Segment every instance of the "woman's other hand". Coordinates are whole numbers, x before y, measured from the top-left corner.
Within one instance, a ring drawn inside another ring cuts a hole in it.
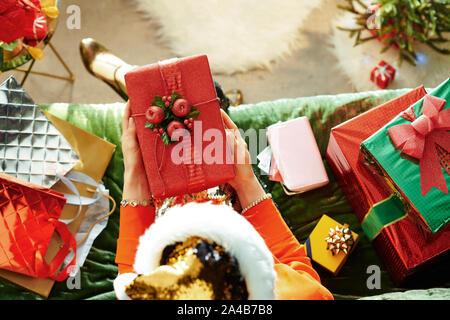
[[[144,167],[141,153],[137,139],[134,119],[130,115],[130,106],[127,102],[122,121],[122,148],[124,164],[124,185],[122,198],[128,200],[148,201],[150,198],[150,192]]]
[[[236,125],[225,112],[221,109],[222,118],[226,129],[227,141],[233,152],[236,175],[234,179],[228,182],[235,190],[238,196],[242,208],[245,208],[255,201],[262,198],[266,193],[260,184],[253,171],[250,154],[245,141],[242,137]]]

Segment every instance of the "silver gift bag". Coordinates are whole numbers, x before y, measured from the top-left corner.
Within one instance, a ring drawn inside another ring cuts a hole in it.
[[[47,188],[51,187],[59,180],[58,176],[63,176],[72,169],[79,159],[76,153],[67,141],[45,116],[40,109],[18,83],[12,75],[5,82],[0,85],[0,171],[4,173]]]

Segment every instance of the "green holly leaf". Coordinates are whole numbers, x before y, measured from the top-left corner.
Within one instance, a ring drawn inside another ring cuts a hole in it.
[[[172,103],[176,100],[180,98],[182,98],[182,96],[178,93],[175,91],[174,91],[171,96],[172,100]]]
[[[161,134],[161,138],[163,142],[166,146],[170,144],[170,138],[168,134],[166,133],[168,132],[163,132],[165,133]]]
[[[166,108],[165,105],[165,104],[162,100],[162,96],[156,95],[155,94],[154,99],[151,105],[160,107],[164,109]]]
[[[165,115],[165,117],[163,121],[170,120],[172,120],[170,119],[174,116],[170,113],[172,112],[166,112]]]
[[[163,101],[162,100],[160,101],[153,101],[152,105],[160,107],[163,109],[167,108],[166,107]]]
[[[192,106],[191,105],[191,110],[187,117],[188,118],[193,118],[194,120],[197,119],[200,114],[200,112],[196,107]]]
[[[145,125],[145,128],[148,128],[154,130],[152,129],[156,128],[156,125],[152,124],[147,121]]]

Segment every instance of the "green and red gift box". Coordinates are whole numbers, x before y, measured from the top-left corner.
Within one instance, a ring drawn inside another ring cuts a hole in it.
[[[447,225],[450,220],[450,196],[448,189],[450,181],[450,103],[446,105],[446,100],[450,100],[450,79],[447,80],[430,93],[408,108],[361,144],[361,149],[367,159],[367,163],[375,168],[374,172],[383,178],[378,181],[398,196],[407,212],[417,218],[427,230],[436,233]]]
[[[450,226],[446,226],[436,233],[426,230],[418,225],[416,216],[407,213],[400,198],[382,183],[383,177],[373,174],[370,167],[365,166],[361,156],[360,147],[361,143],[379,130],[402,112],[407,109],[425,96],[426,92],[423,87],[419,87],[382,105],[376,107],[333,128],[331,134],[326,156],[327,160],[352,207],[359,220],[363,223],[364,231],[368,233],[373,245],[384,263],[392,279],[398,284],[403,283],[419,270],[424,269],[443,259],[448,259],[448,254],[450,247]],[[375,227],[368,231],[372,221]]]

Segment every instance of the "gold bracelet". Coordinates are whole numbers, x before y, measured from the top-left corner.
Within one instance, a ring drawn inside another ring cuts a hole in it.
[[[129,205],[133,207],[140,206],[153,206],[153,199],[147,200],[127,200],[123,199],[120,203],[121,207],[125,207]]]
[[[248,206],[241,211],[241,214],[243,214],[250,209],[255,206],[267,199],[271,199],[272,197],[273,196],[269,193],[267,193],[259,199],[253,202]]]

